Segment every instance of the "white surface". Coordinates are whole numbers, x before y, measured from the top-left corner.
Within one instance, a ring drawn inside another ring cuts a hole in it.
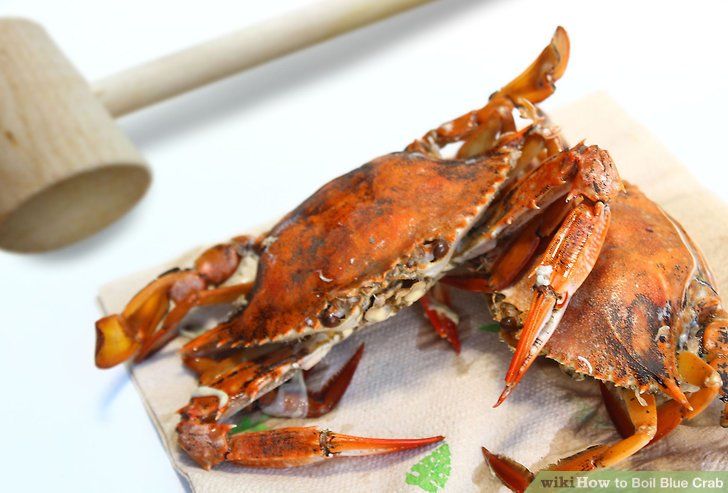
[[[289,210],[324,182],[377,155],[399,149],[432,126],[482,104],[489,94],[528,64],[548,40],[557,23],[566,26],[572,38],[572,61],[547,109],[603,88],[658,136],[709,187],[727,201],[725,139],[728,81],[725,28],[728,6],[723,2],[569,2],[444,0],[254,70],[246,74],[123,119],[122,125],[152,164],[156,178],[149,194],[131,214],[94,238],[59,252],[29,256],[0,253],[3,321],[0,356],[5,382],[0,418],[4,425],[0,461],[3,465],[3,491],[178,491],[182,489],[122,368],[103,372],[93,368],[94,321],[99,315],[94,296],[103,282],[160,262],[202,242],[221,240]],[[213,1],[199,2],[2,0],[0,15],[24,15],[40,20],[83,73],[93,79],[174,49],[259,20],[307,2]]]

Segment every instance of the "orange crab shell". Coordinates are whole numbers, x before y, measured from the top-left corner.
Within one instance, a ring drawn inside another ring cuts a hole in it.
[[[662,209],[635,187],[625,183],[626,191],[611,202],[612,220],[601,254],[592,272],[574,296],[558,327],[544,348],[543,354],[577,372],[623,387],[637,388],[641,392],[663,389],[677,380],[676,354],[680,337],[685,329],[681,314],[691,300],[685,300],[687,288],[696,275],[700,254]],[[496,318],[502,321],[508,317],[519,317],[528,309],[533,279],[525,274],[515,285],[494,296],[491,301]],[[510,343],[514,342],[513,333],[503,330],[504,338]]]
[[[336,300],[351,300],[352,306],[366,310],[373,296],[380,294],[397,281],[426,281],[431,284],[446,265],[462,236],[475,225],[505,179],[510,168],[511,152],[500,152],[488,158],[449,161],[429,158],[419,153],[404,152],[386,155],[326,184],[276,225],[262,242],[258,274],[247,306],[242,313],[209,333],[209,339],[195,341],[197,352],[228,345],[232,347],[249,346],[297,337],[320,330],[338,330],[321,323],[322,312]],[[443,260],[442,266],[433,267],[437,260]]]

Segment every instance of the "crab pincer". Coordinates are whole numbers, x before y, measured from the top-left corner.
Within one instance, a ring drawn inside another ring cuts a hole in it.
[[[287,395],[279,405],[272,405],[278,389],[265,393],[266,388],[275,387],[291,373],[299,371],[303,362],[322,346],[310,346],[311,351],[293,352],[287,347],[254,360],[238,363],[222,362],[217,365],[205,365],[200,377],[204,390],[179,411],[182,417],[177,427],[179,445],[201,466],[207,470],[222,462],[229,462],[248,467],[282,468],[300,466],[340,456],[374,455],[392,453],[420,447],[441,441],[445,437],[439,436],[417,439],[392,439],[357,437],[311,427],[288,427],[256,432],[231,433],[234,425],[221,422],[224,418],[255,401],[259,393],[266,397],[256,402],[265,413],[283,417],[318,417],[333,409],[346,391],[363,352],[363,344],[354,354],[318,391],[306,390],[302,393]],[[201,368],[197,360],[195,368]]]
[[[251,239],[247,237],[236,237],[230,243],[217,245],[206,250],[196,259],[193,267],[188,269],[173,269],[163,273],[137,293],[129,302],[120,314],[109,315],[96,322],[96,340],[95,363],[100,368],[112,367],[132,357],[138,362],[143,360],[161,348],[177,335],[180,323],[193,307],[233,302],[245,296],[253,285],[249,282],[234,282],[234,278],[240,267],[243,258],[252,254]]]
[[[228,425],[182,422],[178,427],[181,447],[200,465],[207,470],[224,461],[247,467],[282,468],[302,466],[338,457],[388,454],[420,447],[441,441],[445,438],[440,436],[418,439],[388,439],[360,437],[342,434],[313,427],[291,427],[255,432],[246,432],[228,435]]]
[[[494,406],[500,405],[516,386],[554,332],[567,308],[571,297],[582,284],[595,265],[605,240],[610,221],[609,201],[619,193],[623,188],[615,167],[607,152],[595,146],[587,147],[580,143],[573,150],[559,154],[544,163],[525,179],[530,181],[542,192],[538,198],[517,197],[504,207],[512,207],[511,211],[530,208],[550,207],[560,208],[566,215],[546,247],[540,261],[531,274],[534,281],[532,302],[505,379],[507,385]],[[495,226],[508,224],[512,219],[509,213],[497,221]],[[564,198],[559,201],[549,201],[549,197],[556,197],[560,195],[559,189],[565,190]]]

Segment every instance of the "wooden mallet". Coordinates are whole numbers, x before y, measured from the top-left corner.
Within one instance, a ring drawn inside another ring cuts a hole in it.
[[[16,251],[44,251],[70,244],[99,230],[124,214],[142,197],[150,182],[150,171],[142,155],[116,125],[114,118],[231,75],[253,66],[421,4],[428,0],[326,0],[292,13],[133,68],[93,84],[88,84],[39,25],[24,19],[0,19],[0,248]]]

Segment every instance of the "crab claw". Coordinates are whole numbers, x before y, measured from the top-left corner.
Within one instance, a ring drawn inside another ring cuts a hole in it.
[[[185,299],[178,302],[165,318],[160,328],[145,339],[135,357],[135,362],[142,361],[163,347],[176,336],[180,324],[184,318],[193,307],[230,303],[247,294],[252,287],[252,282],[248,282],[199,292],[193,292]]]
[[[180,430],[180,444],[196,462],[208,470],[216,464],[225,461],[248,467],[275,468],[297,467],[341,456],[375,455],[393,453],[420,447],[441,441],[445,438],[440,436],[418,439],[393,439],[367,438],[341,434],[327,430],[320,430],[315,427],[290,427],[257,432],[245,432],[232,435],[226,435],[228,425],[192,423],[183,423]]]
[[[237,236],[231,243],[214,246],[204,251],[196,260],[193,268],[181,270],[175,268],[162,274],[143,288],[130,300],[121,313],[102,318],[96,324],[97,341],[96,348],[96,363],[99,368],[108,368],[129,359],[135,355],[134,362],[139,362],[155,352],[176,336],[180,323],[191,309],[196,306],[232,302],[251,291],[252,283],[219,286],[236,272],[240,264],[242,252],[249,248],[250,238]]]
[[[331,411],[338,403],[346,391],[351,381],[361,359],[364,349],[364,344],[361,344],[353,355],[324,385],[320,390],[308,393],[309,400],[307,417],[319,417]]]
[[[96,324],[96,365],[100,368],[109,368],[130,358],[139,348],[143,341],[151,335],[166,314],[173,294],[180,298],[179,294],[202,288],[204,281],[195,273],[191,271],[176,271],[166,273],[157,278],[135,295],[120,314],[110,315],[99,320]],[[171,289],[178,286],[174,293],[170,293]]]
[[[230,449],[226,459],[239,465],[254,467],[280,468],[300,466],[329,459],[338,456],[351,456],[384,454],[402,451],[427,445],[441,441],[445,438],[440,436],[418,439],[392,439],[366,438],[340,434],[326,430],[320,430],[315,427],[291,427],[267,431],[237,434],[230,438]]]
[[[568,63],[570,48],[569,39],[564,27],[558,26],[549,45],[544,49],[536,60],[514,80],[500,90],[499,93],[514,99],[524,99],[532,103],[541,102],[554,92],[554,84],[563,74]]]
[[[600,202],[592,204],[585,202],[573,209],[561,225],[532,275],[536,276],[535,292],[513,357],[506,376],[506,386],[494,407],[499,406],[516,386],[554,332],[566,310],[570,298],[582,284],[596,263],[608,229],[610,214],[608,206]]]
[[[131,357],[139,347],[139,343],[135,338],[133,334],[123,318],[118,315],[113,315],[102,318],[96,322],[96,339],[95,362],[98,368],[109,368],[121,363]]]
[[[335,433],[327,430],[321,431],[317,430],[319,435],[319,440],[322,444],[322,449],[326,449],[328,453],[326,458],[338,455],[344,456],[377,455],[390,453],[413,449],[443,441],[445,436],[436,436],[423,438],[409,439],[401,439],[367,438]]]

